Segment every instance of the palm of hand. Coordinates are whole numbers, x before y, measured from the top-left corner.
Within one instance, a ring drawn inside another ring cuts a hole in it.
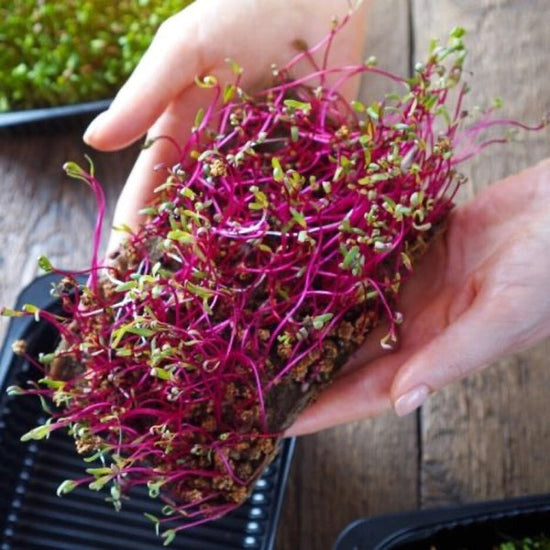
[[[344,373],[298,421],[290,433],[306,433],[340,423],[376,414],[390,407],[391,403],[412,389],[424,386],[427,392],[439,389],[444,385],[484,366],[504,355],[527,347],[550,333],[550,297],[545,289],[550,271],[550,257],[547,252],[550,239],[550,162],[545,162],[520,174],[489,187],[474,200],[456,209],[451,215],[446,232],[435,240],[427,254],[416,266],[414,275],[404,287],[401,306],[404,317],[398,350],[389,354],[381,352],[374,334],[370,342],[351,359]]]

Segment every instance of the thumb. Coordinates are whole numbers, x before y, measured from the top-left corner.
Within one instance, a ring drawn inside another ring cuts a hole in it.
[[[408,414],[421,406],[430,394],[474,371],[478,370],[499,358],[506,351],[507,339],[503,324],[498,322],[486,304],[477,304],[473,303],[470,308],[414,354],[401,366],[394,379],[390,393],[395,411],[400,417]]]

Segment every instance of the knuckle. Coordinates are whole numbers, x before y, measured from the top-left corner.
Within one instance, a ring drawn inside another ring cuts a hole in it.
[[[174,33],[176,33],[179,25],[177,14],[171,16],[166,19],[159,25],[155,38],[157,40],[166,40],[174,37]]]

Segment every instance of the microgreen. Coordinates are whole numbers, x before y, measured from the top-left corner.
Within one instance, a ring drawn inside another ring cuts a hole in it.
[[[38,2],[34,0],[4,0],[0,5],[0,19],[3,23],[0,38],[0,112],[5,111],[75,103],[112,97],[140,60],[162,21],[184,8],[191,0],[119,0],[115,2],[108,0],[66,0],[62,2]]]
[[[524,538],[519,540],[512,540],[505,542],[501,543],[498,547],[499,550],[550,550],[550,538],[543,535]]]

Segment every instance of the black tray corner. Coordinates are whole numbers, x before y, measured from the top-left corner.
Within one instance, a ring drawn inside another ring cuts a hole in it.
[[[518,539],[550,532],[550,495],[536,495],[509,499],[433,509],[429,509],[356,520],[342,530],[332,550],[429,550],[434,547],[440,550],[489,550],[496,544],[511,539]]]

